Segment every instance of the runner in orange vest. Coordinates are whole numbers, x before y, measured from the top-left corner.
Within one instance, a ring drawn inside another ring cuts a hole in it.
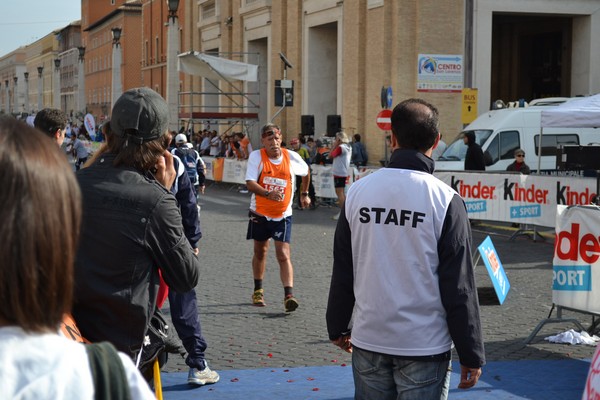
[[[293,268],[290,257],[290,246],[292,219],[292,204],[295,176],[302,176],[301,193],[301,203],[304,208],[311,206],[308,191],[310,180],[309,167],[298,153],[281,148],[281,132],[278,126],[270,123],[263,126],[261,132],[263,148],[252,152],[248,159],[246,182],[248,189],[252,193],[250,208],[250,218],[248,228],[247,239],[254,239],[254,253],[252,261],[254,281],[254,290],[252,301],[255,306],[266,306],[262,284],[266,268],[266,257],[269,245],[269,239],[274,239],[276,255],[280,268],[280,275],[284,289],[284,306],[285,312],[293,312],[298,306],[298,302],[293,293]]]

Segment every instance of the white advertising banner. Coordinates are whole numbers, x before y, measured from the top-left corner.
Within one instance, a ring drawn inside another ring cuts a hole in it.
[[[600,313],[600,280],[597,276],[600,271],[600,208],[593,206],[577,206],[571,207],[557,206],[555,249],[553,263],[553,290],[552,295],[553,303],[562,306],[595,313]]]
[[[214,177],[213,170],[214,172],[213,163],[216,159],[214,157],[204,156],[202,158],[204,161],[206,166],[205,171],[205,178],[209,180],[215,180]]]
[[[90,137],[94,140],[96,135],[95,128],[95,120],[93,116],[93,115],[89,113],[85,115],[84,120],[84,125]]]
[[[455,172],[436,172],[435,176],[442,180],[458,192],[465,201],[469,217],[474,219],[499,221],[538,225],[548,227],[555,227],[557,205],[589,205],[596,195],[596,178],[587,178],[525,175],[515,174],[477,173]]]
[[[337,198],[334,186],[334,180],[332,172],[332,165],[311,165],[313,185],[315,189],[315,196],[323,198]],[[355,168],[351,166],[350,173],[351,173],[346,182],[346,191],[354,181],[358,179],[359,175],[359,171]]]
[[[223,174],[223,181],[225,182],[242,184],[246,183],[245,179],[247,167],[247,161],[240,161],[236,159],[224,159]]]
[[[313,185],[315,190],[316,197],[329,198],[337,198],[335,191],[333,179],[332,168],[331,166],[315,165],[311,165]]]

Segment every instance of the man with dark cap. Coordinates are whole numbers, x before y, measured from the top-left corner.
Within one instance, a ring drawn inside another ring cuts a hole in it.
[[[75,266],[75,298],[73,314],[83,336],[93,342],[106,340],[135,359],[142,347],[150,319],[155,310],[160,272],[164,280],[173,291],[184,292],[192,290],[198,282],[200,263],[184,233],[182,219],[176,199],[170,191],[176,176],[172,156],[167,150],[170,139],[168,132],[168,105],[159,94],[149,88],[137,88],[125,92],[114,104],[106,147],[90,166],[77,172],[83,200],[83,214],[80,243]]]

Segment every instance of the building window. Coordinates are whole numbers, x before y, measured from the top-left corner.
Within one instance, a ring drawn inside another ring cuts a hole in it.
[[[367,8],[370,9],[382,6],[384,5],[384,0],[368,0]]]
[[[207,1],[201,5],[201,10],[200,8],[201,14],[201,19],[205,20],[216,16],[216,8],[215,1],[213,0],[211,1]]]
[[[144,44],[144,57],[143,55],[145,62],[145,66],[149,65],[149,44],[147,40],[146,40]]]
[[[160,55],[159,48],[159,39],[160,38],[156,37],[155,42],[155,63],[158,64],[160,60],[159,59],[159,53]]]

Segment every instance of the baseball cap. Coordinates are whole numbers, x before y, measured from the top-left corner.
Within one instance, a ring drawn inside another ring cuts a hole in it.
[[[169,112],[167,103],[159,94],[150,88],[141,87],[128,90],[121,95],[117,100],[112,110],[111,121],[111,130],[118,136],[123,137],[127,133],[130,139],[139,144],[157,139],[167,132],[169,117]],[[132,130],[137,131],[134,133],[125,131]]]
[[[186,143],[187,141],[187,137],[183,134],[178,134],[177,136],[176,134],[175,142],[179,144],[180,143]]]

